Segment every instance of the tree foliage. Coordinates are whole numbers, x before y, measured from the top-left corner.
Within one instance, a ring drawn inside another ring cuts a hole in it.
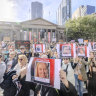
[[[79,38],[87,39],[96,40],[96,16],[94,15],[86,15],[88,16],[80,17],[77,19],[75,19],[71,20],[71,19],[66,22],[66,26],[67,32],[66,30],[67,34],[67,37],[72,40],[72,39],[77,40]]]

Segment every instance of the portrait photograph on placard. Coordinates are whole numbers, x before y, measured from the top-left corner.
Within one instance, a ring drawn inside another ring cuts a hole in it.
[[[38,58],[32,57],[30,60],[28,67],[28,71],[26,75],[26,80],[29,81],[41,84],[42,85],[43,85],[55,88],[60,89],[60,79],[59,72],[61,68],[61,60],[59,59],[49,59],[45,58],[47,59],[43,58]]]
[[[94,43],[93,44],[93,50],[96,50],[96,42]]]
[[[36,52],[42,52],[42,46],[37,44],[36,47]]]
[[[78,46],[77,51],[78,56],[85,56],[85,47],[79,47]]]
[[[35,79],[36,80],[43,82],[50,83],[50,62],[47,62],[35,61],[35,69],[34,67],[35,71],[34,73]]]
[[[63,45],[62,48],[62,56],[71,56],[71,46],[69,45]]]

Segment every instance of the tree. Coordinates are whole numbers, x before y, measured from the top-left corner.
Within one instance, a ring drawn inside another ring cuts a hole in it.
[[[66,22],[66,29],[68,30],[67,35],[68,36],[67,39],[68,37],[70,41],[70,39],[73,40],[71,39],[77,40],[78,38],[89,39],[94,40],[92,41],[96,40],[96,16],[94,15],[88,15],[86,16],[77,18],[79,19],[75,19],[71,20],[71,19]]]

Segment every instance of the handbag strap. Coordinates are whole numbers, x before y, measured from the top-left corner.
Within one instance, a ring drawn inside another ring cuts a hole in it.
[[[67,63],[67,66],[65,70],[64,70],[66,73],[67,76],[68,72],[67,70],[69,65]]]

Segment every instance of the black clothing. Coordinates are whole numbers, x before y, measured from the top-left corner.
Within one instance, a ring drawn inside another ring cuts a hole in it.
[[[96,96],[96,72],[92,72],[92,77],[89,78],[88,89],[88,96]]]
[[[13,58],[12,60],[12,64],[11,69],[15,69],[14,68],[18,62],[17,58]],[[5,64],[6,62],[6,66],[7,64],[10,60],[8,59],[10,58],[6,59]]]
[[[65,87],[63,83],[61,83],[61,85],[60,90],[58,90],[54,88],[49,87],[41,85],[37,85],[34,93],[34,96],[37,96],[38,92],[41,91],[41,96],[77,96],[77,93],[74,86],[69,82],[69,89]]]
[[[17,96],[30,96],[30,94],[29,83],[26,81],[25,80],[26,76],[22,78],[21,79],[19,75],[19,78],[18,78],[22,86],[20,91]]]
[[[34,53],[34,57],[39,57],[39,53]]]
[[[4,89],[3,96],[15,96],[17,90],[13,82],[12,81],[12,76],[15,75],[16,75],[16,71],[10,71],[4,74],[4,79],[2,83],[0,85],[1,88]]]

